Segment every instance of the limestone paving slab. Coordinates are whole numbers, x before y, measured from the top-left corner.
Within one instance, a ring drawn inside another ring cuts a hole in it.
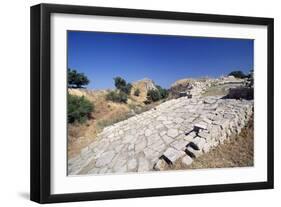
[[[190,99],[183,97],[167,101],[150,110],[104,128],[102,132],[98,134],[94,141],[88,146],[84,148],[78,156],[68,160],[68,175],[75,175],[82,171],[85,174],[137,172],[145,172],[154,170],[159,160],[163,155],[173,163],[183,158],[182,163],[188,165],[192,162],[190,157],[185,157],[187,148],[191,152],[197,156],[208,151],[230,137],[231,133],[239,133],[246,123],[253,112],[253,101],[226,99],[222,99],[217,95],[212,97],[198,97]],[[191,142],[196,143],[201,150],[198,151],[186,146]],[[197,132],[193,131],[194,126],[203,130]],[[159,169],[163,165],[162,160]]]

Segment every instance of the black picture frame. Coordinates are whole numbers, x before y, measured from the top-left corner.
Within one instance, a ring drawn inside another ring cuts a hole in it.
[[[114,199],[153,196],[161,196],[185,194],[206,193],[216,192],[235,191],[263,189],[272,189],[274,186],[274,148],[273,144],[274,124],[274,87],[273,55],[274,49],[274,20],[269,18],[221,15],[186,13],[161,11],[143,10],[112,8],[81,6],[46,4],[40,4],[31,7],[31,34],[30,38],[31,46],[31,127],[31,147],[30,158],[31,162],[30,187],[30,200],[40,203],[46,203]],[[267,120],[268,129],[267,134],[267,181],[263,182],[255,182],[232,184],[206,185],[200,186],[177,187],[146,189],[129,190],[98,192],[91,192],[68,194],[51,194],[50,174],[51,166],[50,153],[51,147],[50,138],[51,122],[50,106],[51,96],[50,51],[50,34],[51,30],[50,15],[53,13],[77,14],[122,17],[147,18],[154,19],[177,20],[185,21],[226,23],[256,25],[262,25],[267,26],[267,41],[268,45],[267,50],[267,57],[268,61],[267,68],[268,77],[267,92],[267,111],[268,115]]]

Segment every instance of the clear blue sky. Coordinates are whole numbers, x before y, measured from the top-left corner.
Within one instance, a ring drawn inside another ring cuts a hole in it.
[[[68,31],[68,68],[74,69],[87,75],[90,80],[90,84],[86,87],[93,89],[99,89],[114,88],[113,78],[117,76],[123,77],[126,81],[131,82],[145,78],[150,78],[163,87],[168,88],[176,80],[189,77],[200,77],[204,76],[217,77],[224,74],[225,75],[234,70],[241,70],[247,73],[253,68],[253,58],[254,40],[238,39],[204,38],[181,36],[153,35],[112,33]]]

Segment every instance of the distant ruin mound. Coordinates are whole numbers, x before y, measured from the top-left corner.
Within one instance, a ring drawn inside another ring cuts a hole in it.
[[[153,89],[156,90],[156,85],[153,80],[146,78],[144,78],[144,79],[136,81],[132,83],[131,97],[133,99],[137,102],[142,103],[147,99],[147,93],[148,91]],[[138,96],[133,95],[135,94],[133,93],[138,89],[140,92]]]

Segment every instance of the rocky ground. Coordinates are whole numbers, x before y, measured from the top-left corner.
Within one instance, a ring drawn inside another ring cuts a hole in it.
[[[192,166],[192,163],[211,150],[222,144],[227,140],[231,139],[234,135],[240,134],[242,128],[246,126],[253,112],[253,101],[227,99],[223,99],[219,96],[208,96],[189,99],[185,97],[168,101],[152,109],[103,129],[103,130],[90,145],[82,149],[80,154],[68,160],[68,175],[89,174],[119,173],[130,172],[145,172],[155,170],[165,170],[168,166],[179,162],[185,166]]]

